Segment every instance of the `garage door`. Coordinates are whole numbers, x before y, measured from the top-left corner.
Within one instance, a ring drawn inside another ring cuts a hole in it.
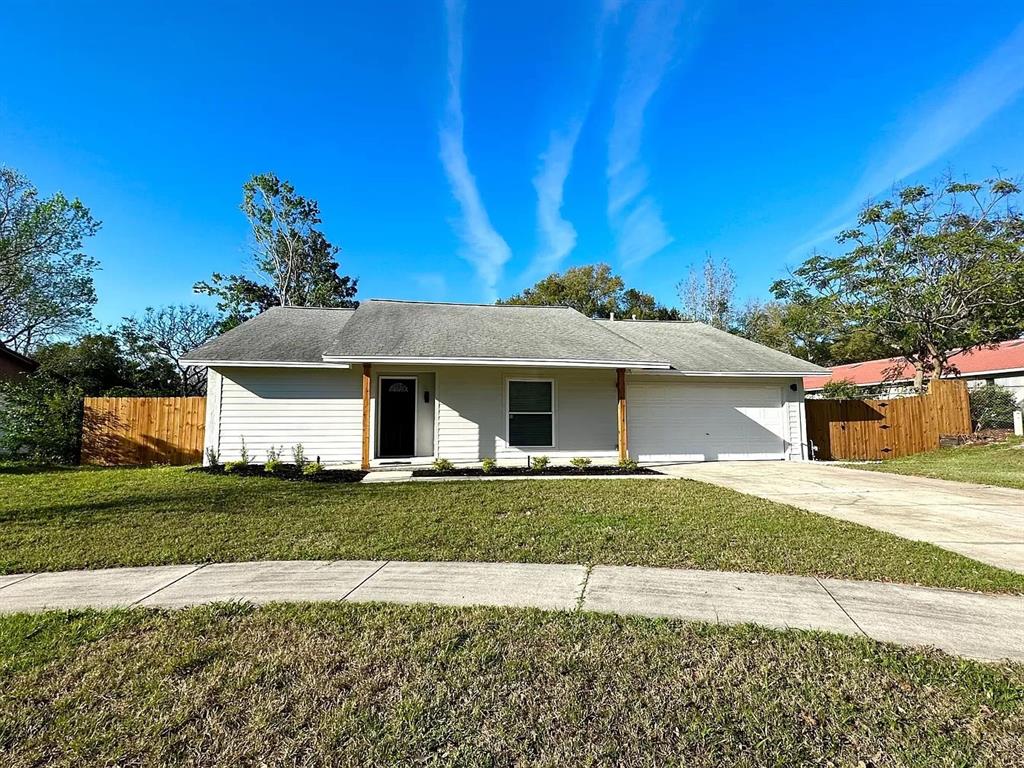
[[[701,461],[785,458],[784,431],[784,412],[781,387],[757,385],[646,381],[628,384],[629,453],[641,461]]]

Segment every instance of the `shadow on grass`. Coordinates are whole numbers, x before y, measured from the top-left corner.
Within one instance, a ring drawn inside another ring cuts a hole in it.
[[[23,462],[0,462],[0,475],[21,475],[42,474],[54,472],[62,472],[77,471],[84,468],[71,465],[61,465],[43,464]]]

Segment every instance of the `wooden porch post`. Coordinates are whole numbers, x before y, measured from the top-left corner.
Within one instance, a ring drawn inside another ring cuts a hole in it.
[[[618,408],[618,453],[620,461],[625,461],[628,457],[628,438],[626,394],[625,368],[616,368],[617,382]]]
[[[371,364],[364,362],[362,374],[362,455],[361,466],[363,470],[369,470],[370,466],[370,409],[371,387]]]

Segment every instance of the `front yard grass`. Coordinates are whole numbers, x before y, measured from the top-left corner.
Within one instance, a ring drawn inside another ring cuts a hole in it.
[[[157,765],[679,765],[1020,766],[1024,760],[1024,665],[986,664],[835,635],[532,610],[462,609],[336,604],[253,607],[229,604],[169,612],[57,613],[0,617],[0,761],[4,766]]]
[[[188,472],[180,468],[0,472],[0,573],[120,566],[281,559],[459,560],[641,565],[799,574],[912,583],[984,591],[1024,592],[1024,574],[1014,574],[932,546],[706,484],[682,480],[608,480],[514,481],[330,485]]]
[[[1019,489],[1024,489],[1024,442],[1019,438],[1011,438],[1005,442],[987,445],[969,445],[945,448],[877,463],[849,465],[857,469],[918,476]]]

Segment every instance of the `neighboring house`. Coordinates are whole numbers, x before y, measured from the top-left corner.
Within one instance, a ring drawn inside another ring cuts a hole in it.
[[[0,344],[0,380],[13,378],[18,375],[32,372],[39,366],[35,361]]]
[[[29,374],[38,368],[37,362],[0,344],[0,381],[11,380],[19,376]],[[4,409],[5,405],[2,394],[0,394],[0,409]]]
[[[998,343],[992,347],[957,353],[950,357],[949,362],[959,372],[948,376],[963,379],[970,388],[987,384],[997,384],[1013,392],[1019,405],[1024,406],[1024,338]],[[810,397],[817,395],[828,381],[848,380],[882,398],[897,397],[913,394],[914,367],[901,357],[834,366],[830,374],[804,377],[804,387]]]
[[[721,459],[801,459],[806,456],[802,377],[825,369],[703,324],[687,322],[597,321],[564,307],[509,306],[369,300],[355,309],[273,308],[191,352],[186,363],[208,366],[206,444],[224,460],[237,459],[244,439],[250,455],[259,463],[268,448],[302,444],[307,456],[331,465],[427,462],[438,456],[457,462],[476,462],[486,457],[523,464],[530,455],[546,455],[557,461],[581,455],[603,462],[627,456],[643,461],[699,461]]]

